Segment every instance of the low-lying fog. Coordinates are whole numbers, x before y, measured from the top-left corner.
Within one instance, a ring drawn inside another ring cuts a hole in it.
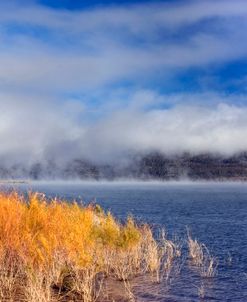
[[[96,164],[119,164],[124,165],[133,154],[144,154],[154,151],[162,152],[168,155],[180,154],[186,152],[197,154],[208,152],[221,154],[226,156],[247,150],[247,142],[246,138],[247,128],[247,107],[239,105],[228,105],[230,97],[221,97],[217,95],[184,95],[183,99],[188,98],[189,105],[177,105],[163,108],[161,99],[166,98],[147,91],[133,96],[132,104],[125,108],[110,109],[108,114],[88,121],[89,108],[84,107],[82,103],[76,102],[64,102],[24,99],[19,107],[20,100],[10,95],[0,95],[0,107],[3,117],[0,122],[0,165],[7,169],[11,166],[18,165],[29,167],[37,162],[46,164],[50,162],[55,163],[59,166],[63,166],[74,159],[81,159],[88,160]],[[211,98],[216,104],[212,106],[201,105],[204,98]],[[169,97],[169,103],[177,103],[179,96]],[[156,103],[160,103],[159,108],[153,109],[147,107]]]

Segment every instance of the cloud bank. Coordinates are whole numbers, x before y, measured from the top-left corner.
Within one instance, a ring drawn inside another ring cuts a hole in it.
[[[0,123],[0,141],[3,142],[0,147],[0,157],[1,161],[9,164],[18,163],[29,165],[40,161],[51,160],[61,164],[76,159],[82,158],[98,163],[111,163],[125,159],[134,154],[143,154],[155,151],[159,151],[169,155],[185,152],[190,152],[194,154],[209,152],[227,155],[247,150],[247,142],[246,138],[247,128],[247,105],[231,105],[232,98],[212,94],[202,95],[160,96],[149,91],[143,91],[131,97],[134,99],[126,109],[120,108],[112,110],[109,114],[94,121],[87,122],[84,118],[88,113],[88,108],[75,102],[53,103],[40,101],[33,104],[32,100],[22,100],[21,106],[18,105],[20,100],[6,95],[1,97],[1,112],[4,112],[4,118]],[[141,102],[145,97],[148,106],[159,98],[161,108],[147,109]],[[199,99],[203,100],[209,98],[214,99],[215,104],[211,106],[195,103]],[[167,101],[173,102],[177,101],[177,105],[170,107],[162,106],[163,102]],[[179,101],[186,98],[189,105]]]

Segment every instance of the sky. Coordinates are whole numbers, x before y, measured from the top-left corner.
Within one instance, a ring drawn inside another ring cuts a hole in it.
[[[107,162],[120,159],[131,154],[158,151],[168,154],[187,152],[195,153],[214,152],[229,155],[247,150],[247,38],[247,2],[243,0],[214,0],[132,1],[28,0],[0,1],[0,160],[6,164],[21,163],[31,164],[35,162],[55,158],[59,163],[78,158],[84,158],[97,162]]]

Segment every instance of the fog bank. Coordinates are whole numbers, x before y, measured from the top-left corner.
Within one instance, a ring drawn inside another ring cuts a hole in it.
[[[133,96],[129,106],[112,108],[104,116],[92,117],[91,109],[76,101],[62,102],[49,100],[27,98],[19,99],[13,95],[0,95],[0,107],[2,114],[0,122],[0,156],[1,164],[6,166],[16,164],[23,164],[27,166],[37,162],[54,161],[61,165],[75,159],[84,159],[99,164],[123,162],[133,155],[150,153],[156,151],[169,155],[180,154],[184,152],[189,152],[193,154],[208,153],[218,153],[226,156],[247,150],[247,142],[246,138],[247,130],[247,105],[229,105],[229,99],[216,96],[207,96],[218,100],[213,105],[203,105],[203,95],[188,95],[182,97],[187,99],[184,105],[178,102],[179,96],[158,96],[149,92]],[[156,103],[160,105],[153,108],[148,108],[149,104]],[[163,101],[169,99],[169,106]]]

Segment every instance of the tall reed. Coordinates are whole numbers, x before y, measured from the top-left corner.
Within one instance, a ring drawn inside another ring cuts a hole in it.
[[[195,239],[192,239],[192,238],[188,230],[188,243],[189,255],[194,265],[199,268],[199,270],[201,277],[210,278],[214,277],[217,273],[218,260],[210,254],[210,253],[206,245],[199,242]]]
[[[110,276],[119,280],[123,280],[129,297],[133,295],[130,291],[129,279],[137,275],[154,269],[155,264],[151,254],[155,241],[148,226],[137,226],[133,218],[129,217],[125,224],[121,224],[109,213],[105,213],[97,206],[82,206],[76,203],[71,203],[55,199],[48,201],[43,194],[31,193],[26,197],[14,192],[8,194],[0,192],[0,295],[1,301],[8,297],[9,301],[53,301],[67,295],[73,295],[86,302],[95,301],[100,294],[105,276]]]

